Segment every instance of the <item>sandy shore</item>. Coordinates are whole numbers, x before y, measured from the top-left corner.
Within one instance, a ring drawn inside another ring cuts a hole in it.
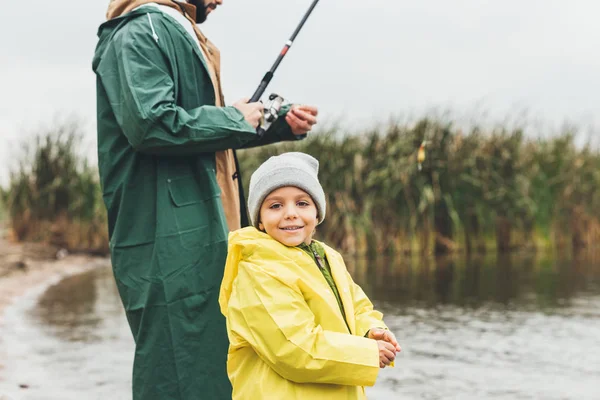
[[[20,296],[24,295],[27,291],[52,279],[58,276],[66,276],[86,271],[86,266],[97,261],[99,258],[82,255],[70,255],[61,260],[29,261],[25,270],[13,268],[14,269],[4,276],[0,276],[0,328],[2,325],[2,316],[4,309]]]
[[[102,258],[84,255],[68,255],[60,252],[57,259],[58,249],[36,244],[17,244],[8,241],[0,236],[0,333],[4,323],[3,315],[7,307],[30,290],[45,284],[54,279],[79,273],[89,270],[90,266],[97,265]],[[0,382],[2,378],[3,364],[8,364],[3,350],[2,335],[0,335]]]

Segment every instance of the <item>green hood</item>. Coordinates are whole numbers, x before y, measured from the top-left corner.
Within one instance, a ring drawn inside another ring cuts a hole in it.
[[[99,38],[96,48],[92,63],[92,67],[95,72],[109,44],[114,36],[130,21],[136,19],[149,13],[160,13],[160,11],[152,8],[146,8],[142,10],[134,10],[125,14],[105,22],[99,26],[97,34]]]

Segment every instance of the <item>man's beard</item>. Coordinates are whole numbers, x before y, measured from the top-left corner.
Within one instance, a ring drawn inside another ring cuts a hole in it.
[[[200,24],[206,21],[207,17],[207,12],[208,8],[214,8],[214,4],[210,3],[207,7],[205,0],[188,0],[188,2],[196,7],[196,23]]]

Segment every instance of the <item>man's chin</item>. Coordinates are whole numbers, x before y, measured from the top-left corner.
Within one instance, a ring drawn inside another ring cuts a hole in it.
[[[189,0],[188,2],[196,7],[196,18],[195,22],[198,24],[205,22],[207,18],[207,14],[211,11],[210,8],[209,8],[204,5],[204,1],[200,0]]]

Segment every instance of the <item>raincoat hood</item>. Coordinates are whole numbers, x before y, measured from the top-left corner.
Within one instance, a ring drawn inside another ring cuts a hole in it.
[[[264,233],[253,227],[247,227],[230,233],[228,243],[228,256],[221,288],[219,301],[222,313],[227,316],[228,305],[234,282],[238,274],[238,265],[240,260],[254,254],[272,251],[280,252],[288,247],[271,238],[268,234]]]
[[[154,3],[169,6],[179,10],[183,7],[190,17],[195,20],[196,12],[196,7],[183,1],[176,2],[172,0],[114,0],[110,2],[106,15],[108,21],[121,16],[142,5],[149,3]]]
[[[196,7],[191,4],[169,0],[113,0],[109,5],[106,15],[107,21],[100,25],[97,34],[99,39],[93,59],[92,67],[95,72],[111,39],[128,21],[150,13],[156,13],[160,11],[152,9],[140,10],[134,10],[138,7],[150,3],[154,3],[171,7],[181,12],[181,7],[183,7],[190,18],[195,18],[196,12]]]

